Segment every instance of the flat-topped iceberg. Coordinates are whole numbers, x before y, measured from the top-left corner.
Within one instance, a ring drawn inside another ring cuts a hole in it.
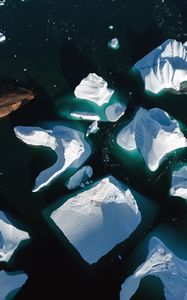
[[[145,89],[154,93],[158,93],[164,89],[168,89],[173,90],[177,92],[187,92],[187,59],[186,46],[175,40],[169,39],[148,54],[143,58],[137,62],[134,66],[141,74],[141,76],[145,84]]]
[[[171,186],[170,193],[172,196],[178,196],[183,198],[187,200],[187,165],[185,165],[178,170],[179,171],[174,171],[172,175],[172,182]]]
[[[3,261],[8,262],[14,252],[20,243],[20,242],[24,240],[29,239],[29,237],[28,233],[17,228],[11,224],[11,223],[2,211],[0,211],[0,261]]]
[[[178,122],[170,117],[168,113],[158,108],[155,108],[148,110],[141,108],[139,108],[133,120],[126,126],[121,130],[117,136],[117,143],[123,148],[130,151],[137,149],[144,159],[146,163],[151,171],[155,171],[159,166],[160,162],[165,155],[170,152],[179,148],[186,147],[187,143],[186,139],[180,129]]]
[[[87,159],[91,153],[91,148],[87,141],[84,138],[84,134],[77,130],[64,126],[54,126],[52,129],[48,130],[38,127],[28,127],[18,126],[14,128],[14,130],[17,137],[27,144],[37,146],[44,146],[50,148],[56,152],[57,158],[56,162],[50,167],[40,173],[36,179],[35,184],[33,191],[34,192],[38,191],[49,184],[68,169],[71,168],[79,168]]]
[[[0,299],[3,300],[8,300],[12,299],[18,291],[25,283],[28,277],[25,273],[21,272],[17,273],[18,274],[2,271],[0,271]],[[11,295],[11,298],[10,297]]]
[[[83,191],[70,198],[62,205],[51,214],[51,218],[74,246],[85,260],[89,263],[94,263],[119,243],[128,238],[141,222],[141,215],[136,200],[129,189],[124,185],[122,186],[120,182],[111,176],[109,176],[96,182]]]
[[[91,178],[93,174],[93,170],[91,166],[84,166],[69,178],[65,184],[68,189],[74,189],[80,186],[86,182]]]
[[[166,300],[186,300],[187,294],[187,261],[180,259],[172,252],[157,238],[153,237],[150,242],[149,247],[149,253],[145,262],[140,265],[137,269],[132,276],[131,276],[123,283],[122,288],[120,295],[120,300],[130,300],[137,290],[139,286],[141,279],[148,275],[152,275],[160,278],[162,282],[164,288],[164,292]]]
[[[111,97],[114,92],[114,90],[108,88],[108,85],[106,81],[101,77],[94,73],[90,73],[87,77],[82,80],[79,85],[75,88],[74,93],[77,98],[80,98],[84,100],[88,100],[93,102],[99,106],[101,106],[106,103],[108,103]]]

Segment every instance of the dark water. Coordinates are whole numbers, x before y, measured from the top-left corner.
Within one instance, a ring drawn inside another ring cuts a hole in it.
[[[160,106],[184,124],[184,131],[187,124],[186,96],[165,94],[158,96],[144,94],[142,83],[130,70],[137,60],[168,38],[175,38],[183,42],[187,39],[187,1],[131,0],[91,0],[87,1],[57,0],[29,0],[24,2],[17,0],[7,0],[5,6],[0,8],[0,30],[6,34],[7,41],[0,45],[0,77],[18,80],[35,89],[38,94],[37,98],[29,105],[7,117],[0,120],[0,134],[1,138],[0,155],[0,207],[19,221],[23,228],[31,234],[31,242],[20,247],[9,264],[0,263],[0,268],[7,270],[24,270],[29,276],[28,281],[16,296],[16,300],[45,299],[74,299],[115,300],[119,299],[120,286],[131,266],[128,262],[128,257],[142,238],[159,224],[166,223],[180,229],[184,240],[185,236],[186,206],[184,200],[168,197],[172,170],[174,166],[186,161],[186,150],[180,150],[169,156],[154,175],[145,169],[142,161],[135,162],[122,160],[120,152],[111,141],[113,135],[135,110],[138,104],[147,107]],[[140,235],[135,234],[94,265],[89,267],[61,233],[59,238],[42,215],[42,210],[68,194],[60,178],[46,190],[36,193],[31,192],[36,175],[55,161],[55,156],[51,151],[44,149],[34,149],[20,142],[14,135],[13,129],[14,125],[31,125],[45,121],[62,119],[53,107],[60,97],[64,97],[90,72],[96,72],[107,80],[110,86],[119,90],[130,101],[127,115],[117,125],[103,124],[97,138],[93,137],[93,141],[98,147],[88,162],[94,167],[94,179],[110,173],[128,184],[139,192],[148,197],[159,206],[159,213],[150,226]],[[162,285],[158,279],[148,278],[143,280],[139,289],[133,299],[164,299]],[[120,48],[116,52],[107,47],[108,40],[115,37],[119,38]],[[151,290],[144,292],[147,285],[156,287],[159,293],[152,295]],[[118,253],[122,254],[123,260],[118,259]],[[113,29],[108,29],[111,24]]]

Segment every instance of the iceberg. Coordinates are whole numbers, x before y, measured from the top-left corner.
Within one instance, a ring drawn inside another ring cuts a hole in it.
[[[0,271],[0,299],[3,300],[12,299],[18,291],[25,283],[28,277],[25,273],[21,272],[16,274],[11,272]],[[13,293],[11,298],[8,297]]]
[[[30,127],[18,126],[14,128],[16,136],[21,140],[27,144],[37,146],[41,146],[48,147],[55,151],[57,156],[56,162],[50,167],[40,173],[36,179],[34,188],[32,192],[36,192],[50,184],[54,180],[68,169],[73,168],[79,168],[87,159],[91,153],[91,148],[89,144],[84,138],[84,134],[77,130],[64,126],[54,126],[52,129],[48,130],[38,127]]]
[[[140,107],[137,112],[133,120],[118,133],[117,138],[117,144],[126,150],[131,151],[137,149],[145,161],[151,171],[155,171],[159,166],[160,162],[166,154],[174,150],[187,146],[187,142],[185,137],[181,131],[178,122],[170,117],[168,113],[158,108],[154,108],[149,110],[144,109]]]
[[[120,48],[119,42],[117,38],[115,38],[111,39],[108,43],[108,47],[112,49],[116,50]]]
[[[171,186],[170,193],[172,196],[177,196],[187,200],[187,165],[185,165],[178,170],[179,171],[174,171],[172,175],[172,182]]]
[[[145,262],[140,265],[134,273],[134,274],[127,278],[127,279],[122,285],[122,289],[120,293],[120,300],[128,300],[132,298],[139,286],[140,280],[146,276],[151,275],[155,276],[160,278],[164,287],[164,292],[166,300],[187,300],[187,261],[183,260],[179,258],[172,252],[157,238],[153,237],[150,241],[149,246],[149,253],[147,257]]]
[[[86,132],[86,133],[87,138],[90,134],[94,134],[98,132],[99,128],[98,125],[98,121],[95,121],[91,123],[88,128]]]
[[[20,243],[20,242],[24,240],[29,239],[29,237],[28,233],[19,229],[18,229],[14,226],[11,223],[2,211],[0,211],[0,261],[8,262],[14,252]]]
[[[79,170],[64,183],[69,190],[74,189],[78,187],[82,185],[81,184],[86,182],[91,178],[93,174],[93,170],[91,166],[84,166]]]
[[[91,264],[96,262],[104,255],[119,243],[128,238],[141,222],[141,215],[136,200],[127,186],[123,185],[116,179],[112,175],[100,180],[89,186],[83,191],[71,197],[62,205],[51,213],[51,218],[86,261]]]
[[[125,105],[124,105],[120,103],[116,103],[109,105],[105,110],[105,114],[107,118],[108,121],[111,122],[116,122],[123,114],[124,116],[125,109],[126,111]]]
[[[154,93],[158,93],[164,89],[168,89],[172,90],[176,92],[187,92],[187,61],[186,44],[183,45],[182,43],[172,39],[168,39],[162,44],[148,54],[143,58],[138,61],[133,67],[140,72],[143,80],[145,84],[145,89]]]
[[[101,77],[94,73],[90,73],[87,77],[82,80],[79,85],[75,88],[74,93],[77,98],[80,98],[84,100],[89,100],[95,103],[96,105],[101,106],[106,103],[108,103],[111,97],[114,92],[114,90],[108,88],[108,85],[106,81]]]
[[[100,119],[101,118],[97,115],[93,113],[85,112],[77,112],[79,111],[70,113],[71,116],[79,119],[86,120],[88,120],[92,121],[90,120],[99,121]]]
[[[0,42],[4,42],[6,40],[6,36],[1,32],[0,33]],[[1,3],[0,5],[2,5]],[[4,3],[3,2],[3,4],[4,4]]]

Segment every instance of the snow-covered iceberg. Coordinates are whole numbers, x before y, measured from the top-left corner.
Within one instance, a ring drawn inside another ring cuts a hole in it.
[[[187,59],[186,46],[175,40],[169,39],[148,54],[134,65],[135,69],[139,71],[143,80],[145,84],[145,89],[154,93],[158,93],[164,89],[168,89],[173,90],[177,92],[187,92]]]
[[[99,130],[98,121],[95,121],[91,123],[88,127],[87,131],[86,132],[86,133],[87,138],[90,134],[94,134],[98,132]]]
[[[183,260],[179,258],[172,252],[157,238],[153,237],[150,241],[149,248],[149,253],[146,259],[146,261],[139,266],[132,276],[129,277],[122,285],[122,289],[120,295],[120,300],[130,300],[137,290],[139,286],[141,279],[148,275],[152,275],[160,278],[162,282],[164,288],[164,292],[166,300],[187,300],[187,261]]]
[[[77,98],[80,98],[84,100],[88,100],[93,102],[99,106],[101,106],[106,103],[108,103],[111,97],[114,92],[114,90],[108,88],[108,85],[106,81],[101,77],[94,73],[90,73],[87,77],[82,80],[79,85],[75,88],[74,93]]]
[[[25,283],[28,277],[25,273],[16,273],[18,274],[2,271],[0,271],[0,299],[3,300],[8,300],[12,299],[18,291]],[[11,295],[11,298],[10,297]]]
[[[17,137],[27,144],[37,146],[43,146],[48,147],[55,151],[57,156],[57,160],[52,166],[45,170],[40,173],[36,179],[35,184],[33,191],[34,192],[38,191],[42,188],[48,185],[60,175],[70,168],[79,168],[85,161],[91,153],[91,148],[87,141],[84,138],[84,134],[77,130],[64,126],[54,126],[52,129],[48,130],[38,127],[28,127],[18,126],[14,128],[15,133]]]
[[[178,196],[183,198],[187,200],[187,165],[185,165],[182,167],[177,171],[177,170],[173,172],[172,177],[172,182],[171,186],[170,193],[172,196]]]
[[[91,178],[93,174],[93,170],[91,166],[84,166],[69,178],[65,183],[66,187],[71,190],[72,189],[74,189],[80,186],[86,182]]]
[[[92,185],[88,187],[83,191],[70,198],[62,205],[51,214],[51,218],[74,246],[85,260],[89,263],[94,263],[119,243],[128,238],[141,222],[141,215],[136,200],[128,187],[122,184],[112,176],[109,176],[96,182]]]
[[[185,137],[181,131],[178,122],[170,117],[168,113],[158,108],[155,108],[148,110],[141,108],[139,108],[133,120],[126,126],[121,130],[117,136],[117,143],[123,148],[130,151],[137,149],[144,159],[148,166],[151,171],[155,171],[159,166],[159,164],[163,157],[168,153],[179,148],[185,147],[187,146],[187,142]]]
[[[117,50],[120,48],[119,41],[117,38],[114,38],[110,40],[107,45],[108,45],[108,47],[112,49]]]
[[[2,211],[0,211],[0,261],[5,261],[5,262],[9,261],[9,260],[16,249],[20,243],[20,242],[24,240],[29,239],[29,237],[28,233],[17,228],[11,224],[11,223]]]

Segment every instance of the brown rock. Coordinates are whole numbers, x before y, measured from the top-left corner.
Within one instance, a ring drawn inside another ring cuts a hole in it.
[[[0,91],[0,118],[8,115],[12,112],[16,110],[29,102],[35,98],[36,94],[36,93],[29,89],[28,89],[21,87],[16,87],[18,88],[14,88],[11,92],[9,89],[6,93],[5,89],[2,93]]]

